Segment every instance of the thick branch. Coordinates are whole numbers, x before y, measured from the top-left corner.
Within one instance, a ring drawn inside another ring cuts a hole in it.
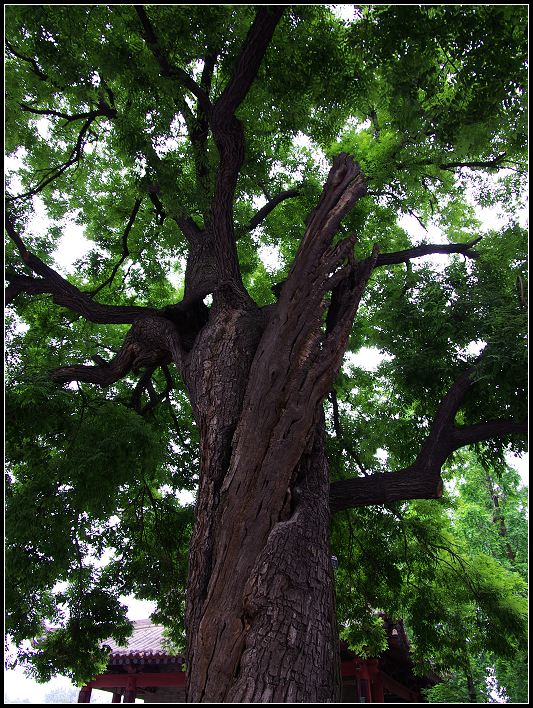
[[[283,6],[267,5],[259,8],[255,19],[246,38],[243,48],[235,64],[230,80],[214,106],[214,118],[221,121],[225,115],[229,117],[233,115],[246,96],[252,84],[255,79],[266,50],[269,45],[277,25],[285,9]]]
[[[456,450],[463,446],[511,434],[527,434],[527,422],[519,422],[508,420],[489,421],[475,425],[459,427],[454,425],[454,418],[467,392],[475,382],[475,365],[458,377],[442,401],[436,414],[429,434],[420,451],[414,464],[402,470],[332,483],[330,487],[330,504],[332,512],[354,507],[412,499],[439,498],[442,494],[441,468],[446,459]]]
[[[330,485],[330,511],[334,513],[345,509],[363,506],[387,504],[391,502],[412,499],[433,499],[442,497],[442,483],[439,474],[430,475],[414,466],[394,472],[379,473],[353,479],[334,482]]]
[[[217,272],[219,282],[231,284],[232,288],[240,291],[245,295],[238,264],[233,216],[233,205],[238,175],[244,161],[244,133],[242,124],[235,116],[235,112],[246,96],[256,76],[277,24],[283,12],[283,8],[274,6],[265,6],[258,9],[256,17],[249,31],[240,54],[235,63],[231,77],[222,93],[214,105],[209,121],[219,156],[211,214],[211,225]]]
[[[163,392],[157,393],[153,384],[152,377],[156,369],[152,367],[147,368],[139,380],[132,396],[132,406],[139,414],[143,416],[154,409],[161,402],[169,398],[170,394],[174,388],[174,383],[167,365],[163,363],[161,367],[164,373],[166,382],[166,386]],[[141,397],[144,391],[147,392],[150,400],[145,406],[141,406]]]
[[[471,249],[482,239],[480,237],[470,242],[462,244],[451,244],[447,245],[433,244],[423,245],[400,251],[391,253],[383,253],[378,256],[375,267],[397,264],[407,262],[413,258],[434,254],[449,254],[458,253],[471,258],[476,258],[480,255]]]
[[[157,310],[153,308],[134,306],[116,306],[104,305],[93,301],[89,295],[81,291],[33,254],[27,250],[25,245],[17,232],[10,215],[6,212],[6,230],[9,236],[15,243],[26,265],[42,278],[35,279],[24,276],[7,276],[11,284],[6,293],[11,299],[21,292],[26,292],[30,294],[52,294],[54,303],[68,308],[92,322],[106,324],[129,324],[134,322],[139,316],[149,314],[156,314]]]
[[[455,427],[452,433],[451,440],[454,450],[464,446],[473,444],[497,437],[514,434],[527,435],[528,431],[528,421],[518,422],[511,420],[494,420],[468,426]]]
[[[108,363],[101,363],[96,366],[76,365],[61,367],[51,372],[51,377],[58,382],[82,381],[97,384],[103,386],[108,386],[122,378],[130,371],[137,372],[144,368],[151,372],[157,367],[174,362],[179,368],[182,362],[183,350],[180,336],[175,325],[164,317],[147,315],[136,320],[125,337],[123,345],[115,357]],[[148,379],[145,385],[149,385],[151,374],[144,374]]]

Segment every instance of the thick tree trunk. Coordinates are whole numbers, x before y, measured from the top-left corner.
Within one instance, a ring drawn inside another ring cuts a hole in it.
[[[321,414],[311,436],[299,436],[300,461],[289,438],[283,454],[277,445],[276,461],[257,469],[257,458],[263,461],[269,446],[264,444],[265,420],[275,424],[276,415],[254,421],[243,410],[252,362],[266,324],[266,315],[244,301],[240,307],[217,297],[211,311],[208,325],[203,329],[183,371],[201,434],[201,475],[197,501],[195,528],[191,546],[186,620],[188,641],[189,702],[328,702],[338,698],[339,668],[333,580],[329,548],[329,489],[328,468],[323,445],[323,423]],[[236,428],[240,421],[240,442],[257,436],[256,455],[248,454],[235,462]]]
[[[311,215],[294,264],[276,305],[262,312],[253,305],[235,278],[227,280],[216,290],[210,318],[182,367],[201,433],[201,471],[194,536],[191,548],[186,618],[188,639],[189,701],[318,702],[334,701],[338,695],[338,656],[332,572],[328,544],[329,510],[328,478],[321,431],[321,402],[332,386],[339,367],[355,312],[377,258],[376,250],[367,260],[342,266],[354,246],[352,237],[332,248],[331,241],[344,214],[367,189],[358,165],[342,154],[335,161],[318,206]],[[335,314],[324,322],[328,290],[333,292]],[[233,260],[230,250],[217,252],[217,269],[231,275],[223,265],[223,257]]]
[[[312,442],[292,474],[292,481],[276,512],[266,504],[257,510],[256,519],[246,513],[246,504],[239,492],[241,484],[233,487],[234,500],[225,499],[226,514],[221,513],[219,487],[224,455],[220,451],[213,462],[213,435],[205,431],[212,444],[204,448],[204,479],[199,492],[194,542],[191,550],[187,621],[188,638],[189,702],[333,702],[339,700],[340,669],[331,556],[329,547],[328,466],[324,451],[323,423],[321,415]],[[221,546],[215,536],[234,526],[249,529],[238,546],[224,545],[224,563],[220,561]],[[232,577],[216,577],[221,565],[230,569]],[[226,439],[219,435],[218,449],[226,447],[231,437],[229,430]],[[236,504],[243,508],[243,514],[237,518],[229,511]],[[244,464],[240,471],[244,475],[249,471]]]
[[[226,699],[233,702],[324,702],[337,701],[339,697],[339,652],[334,597],[334,585],[329,545],[328,466],[324,451],[322,420],[316,426],[312,448],[302,456],[290,492],[287,496],[281,520],[274,524],[263,548],[256,560],[246,583],[243,600],[244,618],[244,645],[237,672]]]

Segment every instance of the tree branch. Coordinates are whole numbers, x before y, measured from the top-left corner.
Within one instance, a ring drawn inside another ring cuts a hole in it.
[[[333,418],[333,424],[336,436],[343,450],[345,451],[353,458],[362,474],[366,476],[368,473],[358,454],[351,444],[351,441],[346,440],[341,427],[338,402],[337,396],[335,390],[330,391],[330,399],[332,404]]]
[[[497,437],[514,434],[527,435],[528,431],[528,421],[519,422],[511,420],[499,420],[489,421],[469,426],[465,426],[455,427],[452,432],[451,439],[454,450],[464,446],[473,444]]]
[[[11,54],[24,61],[30,64],[33,72],[36,76],[43,81],[49,81],[48,75],[44,72],[41,69],[34,58],[25,56],[19,51],[6,39],[6,47]],[[52,84],[55,85],[57,88],[57,84]]]
[[[118,262],[114,266],[110,276],[100,285],[93,291],[89,293],[92,298],[106,286],[106,285],[111,284],[119,268],[129,255],[128,242],[128,236],[135,222],[142,200],[139,197],[135,202],[131,215],[122,237],[122,254]]]
[[[442,497],[442,482],[439,475],[432,475],[426,474],[414,466],[393,472],[377,473],[367,476],[333,482],[330,486],[330,512],[334,513],[345,509],[373,505],[383,505],[391,502],[412,499],[433,499]]]
[[[54,167],[47,171],[46,175],[40,179],[36,186],[22,194],[14,196],[7,196],[7,201],[14,202],[28,197],[37,195],[49,184],[62,175],[68,168],[77,163],[82,159],[86,141],[86,136],[89,131],[92,124],[97,117],[105,114],[98,110],[95,110],[86,115],[89,116],[81,129],[75,145],[66,161],[60,165]]]
[[[287,199],[299,196],[301,190],[295,188],[287,190],[281,192],[267,202],[264,206],[259,209],[251,220],[246,228],[247,231],[253,231],[268,215],[279,204]]]
[[[118,115],[116,109],[108,105],[104,102],[100,100],[99,108],[92,111],[72,115],[51,109],[38,109],[23,103],[19,104],[22,110],[37,115],[56,117],[62,118],[68,123],[84,119],[93,121],[95,117],[102,116],[110,118],[114,118]]]
[[[51,379],[63,383],[73,381],[79,381],[97,384],[103,386],[108,386],[122,378],[130,371],[137,372],[144,368],[148,369],[142,378],[145,388],[149,385],[152,373],[155,368],[172,362],[181,368],[183,349],[180,336],[176,327],[171,321],[163,317],[155,315],[145,315],[135,321],[125,337],[122,347],[113,359],[107,363],[101,363],[96,366],[76,365],[61,367],[51,372]],[[141,391],[134,395],[134,401],[136,395],[140,398]]]
[[[247,294],[242,284],[236,249],[233,215],[233,205],[237,179],[244,160],[244,132],[242,124],[235,116],[235,112],[246,96],[256,76],[277,24],[283,12],[283,7],[266,6],[259,8],[233,69],[232,74],[225,88],[213,107],[209,117],[209,121],[219,156],[211,213],[210,226],[213,238],[213,245],[219,282],[231,284],[231,289],[247,298]]]
[[[464,168],[475,169],[498,169],[506,167],[501,163],[505,161],[507,153],[505,151],[491,160],[479,161],[463,161],[444,163],[440,163],[430,160],[419,161],[411,163],[397,163],[397,169],[405,169],[414,166],[434,166],[439,168],[439,169],[452,171],[456,169]]]
[[[411,499],[422,499],[439,498],[442,494],[441,467],[450,454],[461,447],[497,437],[513,434],[527,434],[527,421],[498,420],[460,427],[454,425],[454,418],[467,392],[475,382],[475,374],[476,364],[484,354],[486,348],[470,368],[458,377],[442,401],[434,418],[429,434],[412,466],[395,472],[374,474],[367,477],[333,482],[330,486],[330,506],[332,513],[344,509]]]
[[[269,45],[277,25],[285,9],[283,6],[269,5],[259,7],[254,21],[245,40],[243,48],[234,66],[232,75],[224,90],[214,105],[213,117],[215,121],[220,121],[227,117],[233,116],[235,112],[246,96],[256,76],[265,53]]]
[[[155,367],[151,367],[147,368],[139,380],[132,397],[132,407],[142,416],[144,416],[164,400],[169,398],[171,392],[174,388],[174,383],[167,365],[162,363],[161,367],[164,373],[166,382],[166,386],[163,392],[157,393],[153,384],[152,377],[156,369]],[[145,389],[148,393],[150,400],[144,407],[141,407],[141,397]]]
[[[160,66],[160,72],[163,77],[176,79],[180,84],[191,92],[198,100],[203,109],[208,113],[211,108],[211,103],[205,91],[182,69],[171,65],[164,51],[160,45],[154,29],[143,6],[136,5],[134,8],[138,16],[142,26],[145,40],[150,50]]]
[[[431,244],[423,245],[400,251],[391,253],[383,253],[379,254],[376,262],[375,267],[390,265],[408,262],[411,259],[433,254],[449,254],[458,253],[473,259],[480,257],[478,253],[472,250],[475,245],[483,238],[479,237],[467,243],[443,245],[437,244]]]
[[[208,154],[209,113],[198,100],[197,106],[196,117],[187,127],[192,146],[197,184],[207,207],[210,188],[211,173]],[[218,56],[217,52],[208,50],[204,62],[200,83],[200,87],[209,98],[215,65]],[[204,222],[208,218],[206,209],[204,211]]]
[[[159,312],[154,308],[135,306],[118,306],[104,305],[93,301],[89,294],[82,292],[36,256],[27,250],[26,246],[17,232],[11,216],[6,212],[5,228],[9,236],[16,245],[25,264],[42,279],[36,279],[21,275],[7,276],[10,284],[6,292],[6,300],[8,305],[15,296],[22,292],[26,292],[30,294],[52,294],[54,303],[68,308],[92,322],[104,324],[132,324],[139,316],[154,314]],[[7,296],[12,299],[7,300]]]
[[[428,230],[426,226],[415,212],[403,203],[401,197],[393,192],[385,190],[377,191],[368,190],[368,196],[374,196],[378,197],[382,196],[389,197],[395,201],[398,205],[401,211],[407,213],[411,216],[416,219],[422,228],[427,232]]]

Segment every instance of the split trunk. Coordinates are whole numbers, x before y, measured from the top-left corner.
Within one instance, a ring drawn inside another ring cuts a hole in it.
[[[350,263],[349,274],[343,271],[343,292],[338,292],[336,275],[345,256],[346,243],[332,249],[330,242],[342,216],[364,190],[358,166],[343,155],[331,171],[336,183],[330,185],[310,220],[292,270],[275,305],[260,309],[235,288],[218,288],[206,323],[181,367],[200,432],[201,468],[194,533],[191,546],[186,620],[188,643],[189,702],[325,702],[338,700],[340,687],[338,642],[329,536],[329,489],[328,466],[324,450],[324,424],[321,404],[336,376],[357,305],[372,269],[374,256],[363,264]],[[328,290],[336,294],[338,302],[325,317]]]

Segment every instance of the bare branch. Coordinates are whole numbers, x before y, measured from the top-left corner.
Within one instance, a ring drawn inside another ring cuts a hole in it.
[[[385,473],[376,473],[368,476],[334,482],[330,486],[330,511],[334,513],[345,509],[373,505],[383,505],[391,502],[412,499],[433,499],[442,497],[442,483],[439,474],[435,475],[424,474],[417,467],[413,466],[398,471]]]
[[[146,388],[152,376],[156,369],[155,367],[147,367],[139,379],[135,388],[132,395],[131,404],[134,410],[138,413],[142,415],[141,400],[142,394]]]
[[[164,400],[169,398],[171,392],[175,386],[169,370],[167,364],[162,364],[161,367],[164,373],[166,382],[166,387],[161,393],[157,393],[153,384],[152,378],[156,368],[152,367],[147,368],[139,380],[132,397],[132,405],[137,412],[143,416],[151,411]],[[144,391],[148,392],[150,401],[143,407],[141,407],[141,396]]]
[[[109,285],[113,280],[119,268],[129,255],[128,242],[128,236],[133,226],[141,204],[142,199],[138,198],[135,202],[131,215],[122,237],[122,254],[119,260],[113,268],[110,276],[100,285],[93,291],[89,293],[92,298],[107,285]]]
[[[434,244],[423,245],[400,251],[391,253],[383,253],[378,256],[375,266],[376,267],[409,262],[411,259],[433,254],[452,254],[457,253],[473,259],[479,257],[478,253],[472,250],[475,245],[483,238],[479,237],[469,242],[461,244],[450,244],[446,245]]]
[[[407,213],[411,216],[416,219],[422,228],[427,232],[428,230],[426,226],[422,221],[418,215],[410,208],[405,205],[402,201],[401,197],[393,192],[385,190],[375,191],[369,190],[367,194],[370,196],[374,196],[378,197],[382,196],[389,197],[398,205],[401,211]]]
[[[453,429],[451,440],[454,450],[464,446],[477,443],[497,437],[514,434],[527,435],[528,431],[528,421],[527,420],[519,422],[512,420],[499,420],[489,421],[473,425],[456,427]]]
[[[83,119],[92,121],[95,117],[102,116],[110,118],[115,118],[117,114],[117,110],[100,101],[99,105],[99,109],[87,112],[72,115],[51,109],[39,109],[23,103],[19,104],[22,110],[33,114],[54,117],[58,117],[64,119],[68,125],[68,123]]]
[[[349,440],[347,440],[343,433],[340,421],[338,401],[337,396],[333,389],[330,393],[330,399],[332,404],[333,416],[333,423],[336,436],[344,451],[346,451],[354,460],[362,474],[366,476],[368,473],[358,454]]]
[[[470,161],[443,163],[435,163],[429,160],[421,162],[412,163],[418,165],[436,165],[439,169],[452,171],[456,169],[466,168],[473,169],[500,169],[506,166],[502,164],[505,160],[507,153],[504,152],[491,160],[481,161]]]

